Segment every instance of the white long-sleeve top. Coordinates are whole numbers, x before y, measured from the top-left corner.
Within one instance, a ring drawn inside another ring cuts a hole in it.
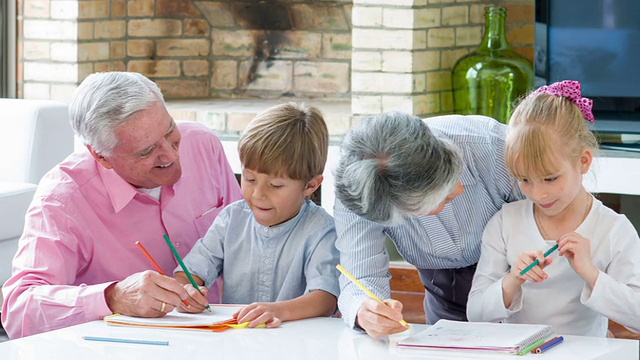
[[[544,240],[536,225],[533,213],[533,202],[525,200],[507,204],[489,221],[483,235],[481,254],[469,296],[467,314],[469,321],[488,321],[493,322],[551,324],[557,333],[590,336],[606,336],[609,318],[637,332],[640,331],[640,240],[637,232],[627,218],[606,207],[595,198],[592,207],[587,217],[575,232],[591,241],[593,264],[601,271],[592,290],[571,267],[567,259],[559,255],[557,251],[550,255],[554,261],[544,269],[549,278],[541,283],[525,282],[515,296],[510,308],[506,308],[503,300],[502,281],[522,253],[538,250],[546,251],[556,242]]]

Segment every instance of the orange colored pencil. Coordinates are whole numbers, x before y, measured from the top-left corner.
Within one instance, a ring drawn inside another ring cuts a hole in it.
[[[156,269],[158,273],[162,275],[166,275],[159,265],[154,259],[151,255],[142,244],[140,241],[136,241],[135,243],[142,251],[148,259]],[[186,306],[190,306],[190,304],[186,299],[182,299],[182,301]]]

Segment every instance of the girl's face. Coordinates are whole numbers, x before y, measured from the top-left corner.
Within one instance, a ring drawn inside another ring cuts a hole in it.
[[[582,176],[588,171],[592,161],[592,153],[586,149],[581,155],[579,161],[575,162],[566,160],[561,161],[559,165],[559,169],[556,173],[542,177],[524,177],[518,180],[520,188],[527,198],[533,201],[539,212],[547,216],[552,217],[562,213],[566,210],[571,208],[578,195],[586,191],[582,184]]]

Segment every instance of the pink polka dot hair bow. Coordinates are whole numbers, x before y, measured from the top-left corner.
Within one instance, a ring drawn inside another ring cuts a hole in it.
[[[582,97],[581,92],[581,84],[577,81],[565,80],[563,81],[554,83],[547,86],[542,86],[533,92],[533,94],[538,94],[543,93],[552,95],[561,96],[568,99],[578,106],[585,118],[590,122],[594,122],[594,116],[592,112],[593,103],[592,99]]]

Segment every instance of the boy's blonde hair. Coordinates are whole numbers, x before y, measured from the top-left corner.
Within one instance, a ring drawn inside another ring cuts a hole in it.
[[[578,163],[579,158],[584,150],[597,151],[598,143],[593,133],[589,130],[587,122],[583,114],[577,105],[569,99],[561,96],[544,93],[533,93],[525,98],[515,109],[510,119],[507,135],[506,146],[506,163],[509,171],[518,179],[533,177],[546,177],[556,173],[560,170],[562,160]]]
[[[297,103],[287,103],[274,106],[257,115],[248,125],[241,136],[238,145],[240,160],[244,168],[275,176],[283,176],[296,180],[307,182],[315,176],[323,173],[327,158],[328,146],[328,130],[322,113],[315,107]]]

